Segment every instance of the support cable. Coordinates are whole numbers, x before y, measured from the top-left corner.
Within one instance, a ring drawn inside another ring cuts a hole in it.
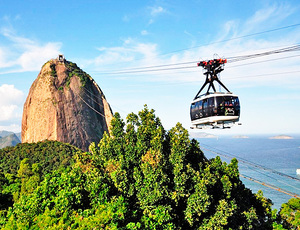
[[[98,102],[92,97],[88,94],[84,92],[83,92],[85,95],[95,103],[97,104],[104,109],[104,106]],[[97,97],[97,96],[84,87],[84,91],[85,90],[92,95],[92,96]]]
[[[288,195],[296,198],[300,198],[300,195],[297,194],[281,188],[277,186],[267,183],[251,177],[244,174],[240,174],[240,176],[246,179],[250,180],[254,182],[262,185],[277,191],[283,193],[287,194]],[[215,151],[213,150],[201,147],[203,149],[211,152],[215,154],[223,156],[227,158],[231,158],[229,156]],[[287,175],[287,176],[291,177],[288,175]],[[274,171],[276,170],[271,170]],[[287,174],[282,174],[285,175]],[[252,163],[251,161],[250,163]]]
[[[263,182],[259,180],[245,175],[239,174],[240,176],[244,178],[252,181],[256,183],[260,184],[264,186],[272,189],[277,191],[288,195],[296,198],[300,198],[300,195],[297,194],[283,189],[279,187],[269,184],[265,182]]]
[[[119,71],[105,72],[101,72],[93,71],[96,73],[106,74],[110,75],[127,74],[144,73],[151,72],[164,71],[175,70],[186,69],[197,68],[197,66],[179,66],[198,62],[196,61],[190,61],[188,62],[176,63],[170,64],[158,65],[141,67],[131,68],[124,69]],[[274,54],[279,54],[294,51],[300,51],[300,45],[294,45],[292,46],[286,47],[279,49],[269,51],[265,52],[247,55],[239,56],[235,56],[227,58],[228,62],[228,63],[232,63],[240,61],[244,61],[250,59],[267,56]],[[285,59],[285,58],[294,57],[300,56],[300,55],[293,55],[295,56],[284,57],[268,60],[257,62],[250,63],[251,64],[265,62],[276,60]],[[248,63],[247,63],[248,66],[250,64]],[[175,67],[172,66],[177,66]],[[236,66],[231,66],[234,67]]]
[[[188,48],[172,51],[164,54],[158,55],[161,56],[162,56],[166,55],[183,51],[189,50],[206,46],[214,44],[222,43],[234,40],[237,40],[243,38],[250,37],[263,34],[268,33],[285,29],[289,28],[296,27],[300,26],[300,23],[296,23],[298,24],[287,25],[289,26],[280,27],[268,30],[258,32],[250,34],[240,36],[227,39],[226,39],[219,41],[209,43],[201,45],[195,46]]]
[[[250,166],[248,166],[244,164],[244,166],[251,170],[252,170],[262,175],[278,182],[285,185],[290,187],[296,190],[299,190],[300,192],[300,188],[294,186],[290,184],[276,178],[272,176],[268,175],[268,174],[261,171]]]
[[[204,144],[201,144],[206,146],[208,146],[207,147],[215,149],[216,151],[206,148],[203,148],[215,154],[217,154],[221,155],[225,157],[230,157],[228,155],[229,155],[237,159],[241,162],[252,166],[257,168],[272,172],[272,173],[277,174],[281,176],[286,177],[293,180],[300,181],[300,179],[289,175],[284,173],[282,173],[273,169],[271,169],[267,167],[260,165],[242,158],[230,153],[214,148]],[[227,154],[222,154],[218,151],[221,151]],[[219,152],[216,152],[217,151]]]
[[[105,115],[104,115],[95,109],[90,105],[78,94],[77,94],[82,101],[91,109],[95,112],[99,114],[100,115],[105,118]]]

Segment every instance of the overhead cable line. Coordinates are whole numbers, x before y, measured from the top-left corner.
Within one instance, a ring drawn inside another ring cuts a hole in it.
[[[192,61],[177,63],[173,63],[160,65],[148,66],[138,67],[130,68],[126,68],[121,70],[122,72],[125,71],[138,70],[143,69],[141,70],[148,69],[163,67],[174,66],[188,64],[193,64],[197,62],[197,60],[194,61]],[[102,71],[90,71],[93,72],[101,72],[102,74]]]
[[[290,71],[286,72],[272,73],[269,74],[265,73],[266,74],[250,75],[247,76],[231,77],[225,79],[231,79],[248,78],[263,77],[263,76],[267,77],[277,75],[292,74],[296,73],[300,73],[300,70],[296,70],[298,71]],[[195,81],[191,81],[187,82],[186,81],[184,82],[169,82],[157,84],[156,82],[155,86],[157,87],[158,86],[167,86],[178,85],[182,85],[195,84]],[[145,85],[143,84],[135,84],[130,86],[137,87],[141,87]],[[193,72],[195,71],[190,71]]]
[[[181,67],[166,68],[148,69],[142,69],[134,71],[125,71],[107,72],[101,72],[101,74],[114,75],[127,74],[144,73],[153,72],[166,71],[177,70],[190,69],[194,69],[199,67],[197,66],[183,66]],[[226,67],[228,68],[233,68],[246,65],[256,64],[265,62],[269,62],[278,60],[290,58],[299,57],[300,55],[291,55],[293,56],[288,56],[284,57],[271,59],[262,61],[252,62],[246,64],[242,64],[231,66]],[[241,59],[240,61],[242,61]]]
[[[260,184],[264,186],[268,187],[279,192],[280,192],[284,193],[293,197],[300,198],[300,195],[297,194],[281,188],[277,186],[273,185],[248,176],[244,174],[240,174],[240,176],[244,178]],[[228,155],[220,153],[210,149],[201,147],[203,149],[213,153],[219,155],[223,156],[227,158],[231,158]],[[294,178],[290,176],[271,169],[271,170],[274,174],[275,172],[280,175],[284,175],[287,176],[292,179]],[[240,160],[241,158],[236,157],[239,161],[244,163],[247,161],[245,160]],[[263,168],[267,169],[269,168],[262,166],[258,165],[256,166],[260,166],[257,168]],[[257,165],[254,163],[249,161],[250,165]],[[296,179],[298,180],[298,178],[295,178]],[[293,187],[292,185],[291,187]]]
[[[266,56],[274,54],[285,53],[283,52],[299,51],[300,49],[300,45],[293,45],[295,46],[291,46],[275,50],[273,50],[265,52],[253,54],[247,55],[238,56],[234,57],[228,57],[227,60],[228,63],[236,62],[259,57]]]
[[[201,144],[207,147],[205,149],[213,153],[218,154],[223,156],[228,157],[228,155],[237,159],[241,162],[263,170],[269,171],[275,174],[286,177],[290,179],[297,180],[295,181],[300,181],[300,179],[278,171],[269,168],[258,164],[245,159],[237,156],[233,154],[223,151],[204,144]],[[220,152],[220,151],[224,152],[223,154],[221,153]],[[216,151],[212,150],[213,149],[217,150]],[[212,148],[211,149],[207,149],[210,148]]]
[[[264,186],[272,189],[277,191],[288,195],[296,198],[300,198],[300,195],[297,194],[286,190],[276,186],[269,184],[265,182],[263,182],[259,180],[245,175],[239,174],[240,176],[244,178],[252,181],[256,183],[260,184]]]
[[[78,95],[81,100],[90,108],[94,111],[99,114],[105,118],[105,116],[99,111],[94,108],[86,101],[79,95]],[[88,95],[89,94],[83,92],[85,96],[86,96],[90,99],[95,103],[97,104],[104,109],[104,105],[103,105],[98,102],[92,97]],[[85,90],[92,95],[92,96],[97,97],[97,96],[87,89],[85,87],[84,90]],[[123,111],[124,113],[128,113],[126,112],[123,110],[122,110],[111,104],[109,105],[113,107],[114,107],[119,110]],[[101,95],[102,97],[102,94]]]
[[[288,52],[286,51],[291,51],[300,50],[300,46],[298,45],[293,45],[295,46],[291,46],[290,49],[288,49],[289,47],[276,50],[272,51],[265,52],[256,54],[249,55],[245,55],[233,57],[228,57],[227,60],[229,60],[228,63],[232,62],[245,60],[247,59],[254,58],[259,56],[268,55],[276,53],[279,53],[283,51]],[[199,60],[194,60],[194,61],[183,62],[179,63],[173,63],[160,65],[146,66],[130,68],[126,68],[121,70],[122,71],[115,71],[117,72],[121,72],[138,70],[142,70],[156,68],[174,66],[180,65],[193,64],[195,63]],[[102,71],[90,71],[96,73],[98,72],[103,73]]]
[[[153,56],[153,57],[169,55],[170,54],[179,52],[193,49],[210,45],[215,44],[227,42],[233,40],[241,39],[243,38],[250,37],[263,34],[272,32],[286,29],[300,26],[300,23],[296,23],[291,25],[280,27],[268,30],[258,32],[250,34],[240,36],[231,38],[229,39],[225,39],[220,41],[212,42],[188,48],[181,49],[173,51],[158,55]],[[135,61],[142,60],[144,59],[142,58],[140,59],[135,59]],[[127,63],[129,61],[124,61],[124,63]],[[150,67],[145,67],[148,68],[152,68]]]
[[[255,64],[267,62],[279,60],[284,59],[290,58],[299,57],[300,55],[291,55],[293,56],[288,56],[284,57],[271,59],[262,61],[253,62],[245,64],[241,64],[227,67],[228,68],[232,68],[241,66],[246,65]]]
[[[254,75],[244,76],[236,77],[232,77],[226,79],[230,79],[245,78],[252,78],[256,77],[269,76],[279,75],[288,74],[299,73],[300,71],[300,70],[298,70],[294,71],[283,72],[275,73],[269,73]]]
[[[260,170],[253,167],[249,166],[245,164],[243,165],[248,169],[252,170],[264,176],[276,181],[289,187],[291,187],[296,190],[300,191],[300,187],[296,187],[290,184],[285,182],[286,181],[280,180],[279,179],[264,172],[260,171]]]
[[[86,93],[84,93],[85,95],[95,103],[99,105],[99,106],[103,108],[105,107],[98,102],[92,97]],[[90,93],[92,96],[97,97],[97,96],[84,87],[83,88],[83,89]]]
[[[91,109],[98,114],[105,118],[105,115],[104,115],[95,109],[88,103],[78,94],[77,94],[82,101]]]
[[[175,70],[188,69],[195,68],[199,67],[195,65],[191,66],[185,66],[186,64],[195,63],[198,61],[190,61],[188,62],[177,63],[169,64],[159,65],[140,67],[128,69],[124,69],[119,71],[105,72],[98,72],[98,73],[111,75],[128,74],[143,73],[151,72],[166,71]],[[228,62],[228,63],[232,63],[260,57],[268,56],[274,54],[279,54],[294,51],[300,51],[300,45],[295,45],[291,46],[278,49],[265,52],[247,55],[231,57],[227,58]],[[261,61],[258,63],[265,62],[287,58],[300,56],[300,55],[293,55],[295,56],[283,57],[269,60]],[[258,62],[253,62],[255,63],[247,63],[247,65],[256,63]],[[179,65],[185,65],[183,66],[176,67]],[[230,66],[232,67],[230,68],[234,67],[236,66]],[[177,66],[175,67],[172,66]]]
[[[167,68],[150,69],[142,70],[144,69],[132,71],[121,71],[102,73],[103,74],[108,74],[112,75],[119,74],[127,74],[136,73],[151,72],[164,71],[171,70],[186,69],[193,68],[197,68],[197,66],[185,66],[181,67]]]
[[[181,49],[169,52],[164,54],[158,55],[156,56],[164,56],[170,54],[179,52],[193,49],[201,47],[210,45],[215,44],[226,42],[243,38],[255,36],[263,34],[272,32],[286,29],[294,27],[296,27],[300,26],[300,23],[296,23],[298,24],[294,24],[286,26],[276,28],[268,30],[258,32],[250,34],[240,36],[231,38],[230,39],[226,39],[219,41],[208,43],[196,46],[195,46],[188,48]]]

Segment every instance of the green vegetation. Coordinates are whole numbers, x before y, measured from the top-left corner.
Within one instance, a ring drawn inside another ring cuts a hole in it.
[[[55,64],[53,63],[50,64],[51,72],[50,73],[52,77],[57,77],[57,73],[55,68]]]
[[[7,147],[0,150],[0,169],[4,174],[8,173],[16,175],[21,161],[28,157],[30,164],[39,163],[41,167],[43,175],[58,169],[68,167],[75,162],[74,161],[73,156],[78,153],[82,151],[71,145],[55,141],[44,140],[46,141],[35,143],[25,143],[19,144],[14,147]]]
[[[287,203],[283,204],[280,210],[277,214],[276,216],[276,220],[273,225],[274,227],[274,229],[300,229],[300,199],[295,198],[291,198]]]
[[[69,87],[71,77],[76,76],[80,78],[81,86],[82,87],[84,87],[86,84],[89,78],[91,78],[90,75],[89,75],[78,67],[76,64],[69,61],[67,61],[65,62],[67,69],[67,74],[68,76],[66,82],[66,86]]]
[[[40,184],[46,176],[54,172],[69,170],[75,161],[72,157],[82,151],[70,145],[55,141],[43,141],[43,142],[27,144],[29,143],[18,144],[14,147],[7,147],[3,149],[0,149],[0,226],[6,222],[4,217],[12,208],[14,206],[20,205],[20,200],[32,193]]]
[[[111,135],[105,134],[99,144],[91,143],[89,152],[83,153],[76,148],[64,143],[48,141],[32,144],[20,144],[13,148],[4,148],[0,153],[0,225],[1,229],[273,229],[292,228],[298,224],[299,216],[299,200],[293,200],[272,218],[271,202],[263,196],[262,191],[255,194],[245,187],[239,177],[237,160],[233,159],[229,165],[218,158],[207,160],[200,149],[197,141],[189,139],[188,132],[179,123],[167,133],[153,111],[145,107],[138,114],[130,113],[125,123],[117,112],[111,124]]]

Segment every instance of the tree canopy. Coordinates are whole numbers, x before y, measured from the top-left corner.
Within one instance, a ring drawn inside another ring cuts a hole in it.
[[[126,123],[117,112],[111,123],[111,134],[105,133],[99,144],[94,143],[90,144],[90,151],[85,153],[76,152],[73,157],[74,163],[69,167],[58,170],[54,169],[41,177],[41,166],[25,158],[19,163],[19,167],[15,173],[15,180],[19,181],[18,187],[19,195],[13,200],[13,204],[0,207],[1,211],[0,225],[5,229],[36,229],[40,228],[63,229],[236,229],[272,229],[271,202],[263,196],[261,192],[255,194],[244,186],[239,177],[238,163],[235,158],[228,164],[224,162],[218,157],[208,160],[200,149],[199,143],[195,139],[190,140],[187,130],[179,123],[169,131],[164,130],[159,118],[155,116],[155,112],[146,106],[137,114],[132,113],[127,116]],[[0,188],[3,196],[9,194],[14,184],[3,172],[0,176]]]

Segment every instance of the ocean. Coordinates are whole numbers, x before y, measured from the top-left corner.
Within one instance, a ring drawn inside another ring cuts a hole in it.
[[[239,168],[240,174],[245,176],[251,179],[241,178],[246,187],[251,189],[255,193],[259,190],[263,190],[264,196],[272,200],[273,204],[272,208],[279,210],[282,204],[286,202],[293,197],[283,192],[300,195],[300,175],[297,175],[296,171],[300,166],[300,134],[295,135],[289,135],[294,139],[270,139],[271,135],[251,135],[246,138],[236,138],[229,136],[221,136],[214,138],[195,138],[200,142],[200,147],[208,159],[213,158],[219,155],[223,161],[229,162],[235,156],[239,162]],[[282,193],[267,186],[272,186],[276,189],[281,189]],[[265,183],[265,186],[259,183]],[[255,182],[250,179],[259,181]]]

